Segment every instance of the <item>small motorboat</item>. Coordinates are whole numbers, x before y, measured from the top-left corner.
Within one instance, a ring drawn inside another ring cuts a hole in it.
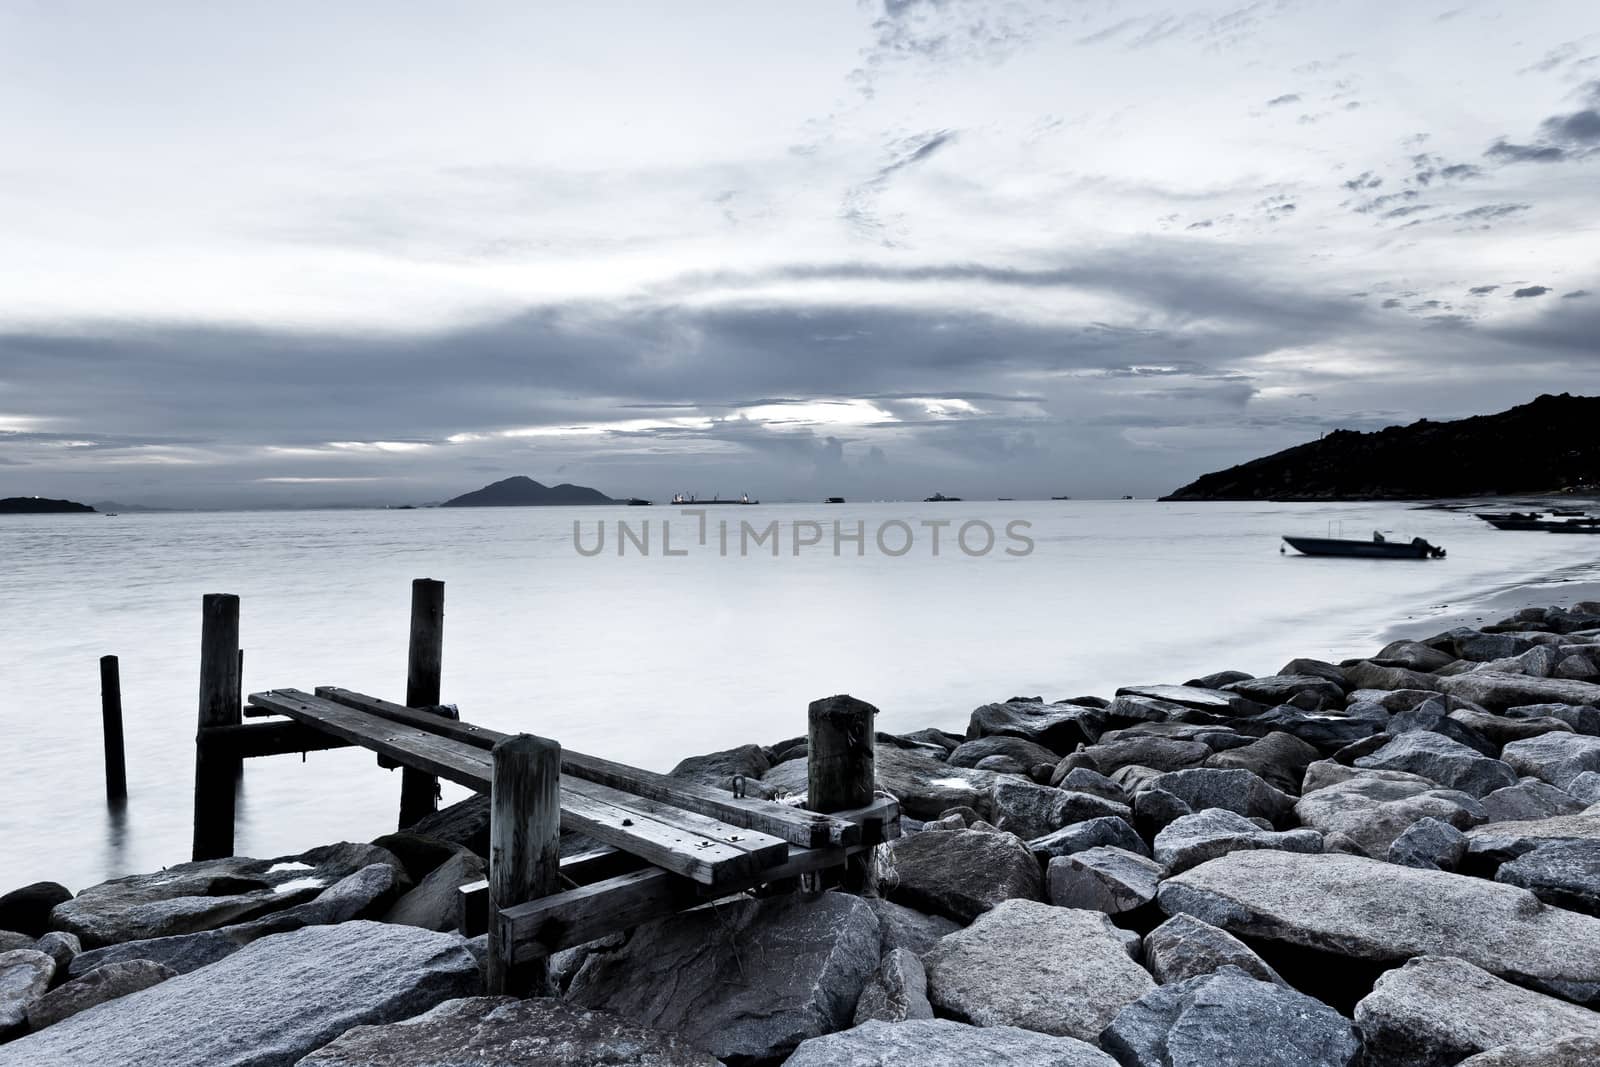
[[[1374,558],[1445,558],[1445,550],[1419,537],[1407,542],[1388,541],[1379,532],[1374,532],[1372,540],[1283,536],[1283,540],[1300,553],[1311,556]]]
[[[961,502],[961,498],[957,497],[948,497],[939,492],[935,492],[932,496],[925,498],[924,502]]]
[[[833,497],[829,497],[824,500],[824,504],[845,504],[845,498],[835,496]]]

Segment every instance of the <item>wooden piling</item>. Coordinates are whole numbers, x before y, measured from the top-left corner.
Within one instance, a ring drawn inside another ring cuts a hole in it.
[[[875,786],[875,706],[847,695],[837,695],[812,702],[808,709],[808,805],[814,812],[829,813],[864,807],[873,801]],[[874,889],[872,852],[868,850],[847,860],[839,880],[846,890],[868,893]]]
[[[440,704],[444,607],[444,582],[420,577],[413,580],[408,658],[406,705],[415,708],[430,708]],[[437,809],[438,781],[435,775],[407,768],[402,771],[402,781],[399,828],[405,829]]]
[[[234,844],[235,790],[242,766],[241,757],[205,744],[209,728],[237,726],[243,722],[240,698],[239,598],[231,594],[206,594],[203,600],[198,724],[194,797],[193,860],[232,856]]]
[[[106,655],[101,658],[100,665],[106,796],[109,804],[116,805],[125,802],[127,797],[126,770],[118,656]]]
[[[500,911],[556,892],[560,886],[560,745],[554,741],[522,733],[498,742],[492,750],[490,849],[490,884],[487,991],[491,995],[549,995],[546,960],[542,956],[517,965],[510,924],[501,922]]]

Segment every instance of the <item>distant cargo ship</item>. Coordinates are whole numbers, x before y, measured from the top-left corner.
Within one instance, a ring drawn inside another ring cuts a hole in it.
[[[700,499],[691,494],[674,493],[671,504],[678,506],[744,505],[758,505],[760,500],[751,500],[747,494],[742,494],[739,499],[723,499],[717,496],[710,499]]]

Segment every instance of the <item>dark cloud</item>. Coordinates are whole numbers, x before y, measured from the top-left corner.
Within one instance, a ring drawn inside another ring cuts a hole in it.
[[[1485,156],[1505,162],[1537,162],[1544,163],[1565,161],[1568,157],[1568,152],[1560,146],[1548,145],[1516,144],[1501,138],[1485,151]]]
[[[1483,172],[1481,168],[1473,164],[1460,163],[1443,166],[1438,173],[1440,177],[1452,180],[1463,180],[1480,177]]]
[[[1381,307],[1388,309],[1399,308],[1403,306],[1403,302],[1395,298],[1389,298],[1382,301]]]
[[[1539,143],[1519,144],[1501,138],[1486,151],[1485,155],[1505,162],[1560,162],[1585,156],[1600,148],[1600,79],[1583,84],[1576,94],[1588,105],[1577,110],[1548,117],[1540,125],[1540,135],[1542,139]]]
[[[1265,103],[1269,107],[1276,107],[1294,103],[1300,102],[1302,96],[1298,93],[1288,93],[1280,95],[1269,100]]]
[[[1497,285],[1490,284],[1472,287],[1467,291],[1472,295],[1487,295],[1496,291],[1500,287]]]
[[[1552,290],[1549,287],[1541,285],[1535,285],[1514,290],[1512,295],[1516,298],[1527,298],[1538,297],[1547,294]]]
[[[1562,299],[1574,299],[1583,298],[1589,296],[1590,292],[1584,289],[1579,289],[1562,294]]]
[[[1344,188],[1354,191],[1379,188],[1383,183],[1383,178],[1368,170],[1353,178],[1342,182]]]

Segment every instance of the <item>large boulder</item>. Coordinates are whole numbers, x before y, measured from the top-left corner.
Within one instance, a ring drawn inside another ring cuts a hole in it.
[[[1551,841],[1587,841],[1600,840],[1600,803],[1578,813],[1533,820],[1490,823],[1468,831],[1468,856],[1483,857],[1495,862],[1504,862]]]
[[[1535,777],[1565,790],[1577,776],[1585,772],[1600,771],[1600,738],[1568,733],[1552,732],[1506,744],[1501,758],[1519,774]]]
[[[1284,832],[1267,831],[1243,815],[1220,808],[1210,808],[1176,819],[1157,834],[1154,841],[1155,861],[1171,875],[1233,851],[1260,849],[1275,849],[1311,853],[1323,851],[1323,837],[1316,830],[1302,828]]]
[[[15,1029],[25,1022],[29,1008],[47,992],[55,974],[55,962],[48,954],[32,949],[15,949],[0,953],[0,1036]]]
[[[904,948],[897,948],[884,953],[878,972],[865,985],[856,1006],[853,1019],[855,1026],[869,1021],[902,1022],[911,1019],[932,1019],[934,1014],[928,1000],[925,969],[920,956]]]
[[[385,922],[402,923],[436,931],[456,930],[458,923],[458,887],[486,878],[488,865],[475,854],[463,849],[437,867],[412,889],[396,901],[383,917]]]
[[[874,1021],[840,1033],[808,1039],[784,1063],[784,1067],[973,1067],[979,1063],[991,1067],[1117,1067],[1116,1061],[1094,1046],[1072,1038],[1052,1036],[1010,1026],[973,1026],[942,1019],[890,1023]]]
[[[1366,1047],[1369,1067],[1448,1067],[1475,1053],[1514,1043],[1543,1043],[1574,1036],[1600,1038],[1600,1014],[1515,985],[1461,959],[1425,954],[1381,975],[1370,994],[1356,1006],[1354,1019]]]
[[[1512,768],[1499,760],[1492,759],[1457,741],[1429,730],[1412,730],[1396,736],[1376,752],[1355,760],[1355,767],[1401,771],[1425,777],[1446,788],[1459,790],[1480,798],[1497,789],[1517,784],[1518,776]]]
[[[1161,865],[1139,854],[1114,847],[1100,847],[1052,859],[1046,873],[1047,895],[1050,903],[1059,907],[1086,909],[1113,915],[1143,907],[1154,899],[1162,871]]]
[[[1398,837],[1390,847],[1387,858],[1392,863],[1423,869],[1452,871],[1459,865],[1467,850],[1467,838],[1463,832],[1447,823],[1430,817],[1419,820]]]
[[[388,864],[404,879],[404,868],[396,856],[375,845],[342,843],[313,849],[297,855],[268,860],[237,857],[180,864],[155,873],[125,876],[85,889],[75,898],[57,905],[51,912],[51,927],[76,934],[87,947],[208,930],[250,919],[306,902],[331,885],[371,864]]]
[[[1260,981],[1230,966],[1219,971],[1157,988],[1123,1010],[1100,1036],[1101,1046],[1113,1053],[1124,1067],[1212,1067],[1219,1064],[1247,1064],[1251,1067],[1351,1067],[1362,1047],[1349,1022],[1334,1009],[1283,984]]]
[[[1345,668],[1344,673],[1347,690],[1403,690],[1440,691],[1442,679],[1432,674],[1399,667],[1384,666],[1368,661],[1360,661]]]
[[[10,931],[36,938],[48,932],[50,912],[58,905],[72,899],[73,894],[66,887],[54,882],[43,881],[24,886],[0,896],[0,931]]]
[[[970,806],[985,815],[989,814],[989,792],[997,776],[988,771],[950,766],[944,761],[917,750],[882,745],[877,748],[875,760],[877,787],[893,795],[900,804],[904,814],[916,819],[934,819],[953,807]],[[763,781],[792,796],[803,796],[808,788],[807,759],[799,758],[779,763],[765,774]]]
[[[1129,686],[1118,689],[1116,695],[1159,701],[1227,717],[1252,715],[1263,710],[1263,705],[1241,694],[1223,689],[1192,686],[1158,684]]]
[[[1305,770],[1310,763],[1318,759],[1319,753],[1316,747],[1285,731],[1273,731],[1247,745],[1211,754],[1205,761],[1206,767],[1247,770],[1255,774],[1275,788],[1287,794],[1299,794]]]
[[[1022,738],[997,735],[983,737],[964,742],[948,755],[949,766],[975,768],[983,760],[993,756],[1007,756],[1025,769],[1041,764],[1056,765],[1061,757],[1050,749]]]
[[[961,924],[943,916],[927,914],[880,897],[864,898],[879,920],[882,952],[886,954],[898,948],[904,948],[919,956],[925,954],[942,937],[961,928]]]
[[[459,938],[405,926],[357,921],[264,938],[218,963],[95,1007],[0,1048],[0,1067],[114,1064],[124,1067],[286,1067],[355,1026],[410,1018],[448,999],[471,994],[481,982],[478,963]]]
[[[892,900],[919,910],[945,916],[965,924],[1003,901],[1014,898],[1042,901],[1044,889],[1040,865],[1026,844],[1013,834],[970,830],[929,830],[898,838],[885,854],[891,868],[881,879],[880,890]]]
[[[669,776],[731,791],[734,787],[734,777],[741,777],[756,783],[771,767],[771,762],[760,746],[748,744],[733,749],[689,757],[681,761],[669,772]]]
[[[1600,919],[1549,907],[1525,890],[1463,875],[1404,867],[1349,855],[1259,851],[1232,853],[1164,881],[1157,902],[1167,914],[1188,913],[1245,938],[1256,938],[1375,963],[1399,961],[1423,954],[1454,955],[1514,981],[1584,1002],[1600,998],[1600,955],[1574,952],[1571,947],[1600,940]]]
[[[1600,917],[1600,840],[1558,840],[1545,843],[1500,866],[1495,875],[1496,881],[1525,888],[1550,905]]]
[[[124,962],[107,964],[52,990],[28,1007],[27,1018],[31,1029],[40,1030],[102,1003],[145,989],[177,976],[177,972],[161,964],[146,960],[133,960]]]
[[[487,857],[489,852],[490,798],[487,794],[476,794],[427,815],[408,828],[411,833],[468,849],[481,857]]]
[[[1250,818],[1263,818],[1276,825],[1281,824],[1292,812],[1295,800],[1280,790],[1275,788],[1250,770],[1212,768],[1208,767],[1176,771],[1160,775],[1150,782],[1150,787],[1163,790],[1178,797],[1196,811],[1208,808],[1222,808]]]
[[[997,906],[965,929],[945,937],[926,957],[930,1001],[943,1015],[983,1026],[1019,1026],[1036,1031],[1090,1041],[1127,1005],[1156,986],[1151,976],[1130,957],[1128,938],[1104,914],[1013,899]]]
[[[1296,674],[1252,678],[1231,683],[1222,688],[1226,691],[1239,694],[1268,707],[1292,703],[1307,710],[1318,710],[1325,707],[1340,706],[1344,703],[1346,687],[1342,679],[1337,682],[1321,676]]]
[[[1103,719],[1103,709],[1074,704],[1049,704],[1037,701],[1014,700],[979,707],[971,713],[967,733],[968,740],[991,736],[1015,737],[1033,742],[1058,753],[1070,752],[1080,743],[1092,743],[1098,735]]]
[[[1600,707],[1573,705],[1561,703],[1552,703],[1518,706],[1504,709],[1503,714],[1508,719],[1532,721],[1540,721],[1553,718],[1570,726],[1574,732],[1588,736],[1600,735]]]
[[[865,983],[880,967],[880,929],[872,909],[858,897],[828,892],[814,899],[792,894],[760,900],[745,898],[706,906],[639,926],[620,948],[591,952],[571,982],[566,998],[580,1006],[614,1012],[645,1026],[673,1031],[724,1061],[760,1061],[784,1055],[805,1039],[848,1026]]]
[[[1444,691],[1490,710],[1501,710],[1517,706],[1553,703],[1575,705],[1600,705],[1600,684],[1572,679],[1542,677],[1480,670],[1438,680],[1438,687]]]
[[[1052,858],[1076,853],[1103,846],[1112,846],[1142,855],[1149,855],[1149,847],[1124,817],[1104,816],[1069,825],[1044,836],[1029,841],[1028,846],[1041,863],[1048,864]]]
[[[675,1034],[643,1027],[609,1013],[585,1010],[552,998],[519,999],[487,996],[449,1000],[416,1017],[393,1023],[358,1026],[298,1062],[297,1067],[506,1067],[517,1064],[537,1064],[550,1067],[716,1067],[719,1061]]]
[[[995,825],[1001,830],[1013,833],[1026,840],[1041,837],[1064,826],[1100,817],[1131,818],[1131,809],[1128,805],[1090,794],[1067,791],[1007,776],[996,779],[991,789],[991,802]]]
[[[1520,821],[1535,820],[1557,815],[1573,814],[1582,811],[1587,805],[1571,795],[1536,778],[1525,777],[1515,786],[1510,786],[1494,791],[1481,799],[1489,822]]]
[[[1179,913],[1171,917],[1144,936],[1143,943],[1144,963],[1158,981],[1165,984],[1216,972],[1225,966],[1235,967],[1252,977],[1265,981],[1282,982],[1281,977],[1250,948],[1227,932],[1190,915]]]
[[[1573,1037],[1546,1043],[1522,1043],[1503,1045],[1461,1061],[1458,1067],[1591,1067],[1600,1061],[1600,1037]]]
[[[1103,774],[1110,775],[1126,766],[1142,766],[1165,772],[1198,766],[1213,755],[1214,750],[1203,742],[1189,738],[1141,734],[1134,734],[1091,745],[1068,757],[1069,761],[1083,761]]]
[[[1368,856],[1385,857],[1396,839],[1421,818],[1432,817],[1464,830],[1485,821],[1488,815],[1479,800],[1461,791],[1433,788],[1427,780],[1409,776],[1409,780],[1396,780],[1374,774],[1361,774],[1305,793],[1294,808],[1301,823],[1327,834],[1342,833],[1358,845]]]

